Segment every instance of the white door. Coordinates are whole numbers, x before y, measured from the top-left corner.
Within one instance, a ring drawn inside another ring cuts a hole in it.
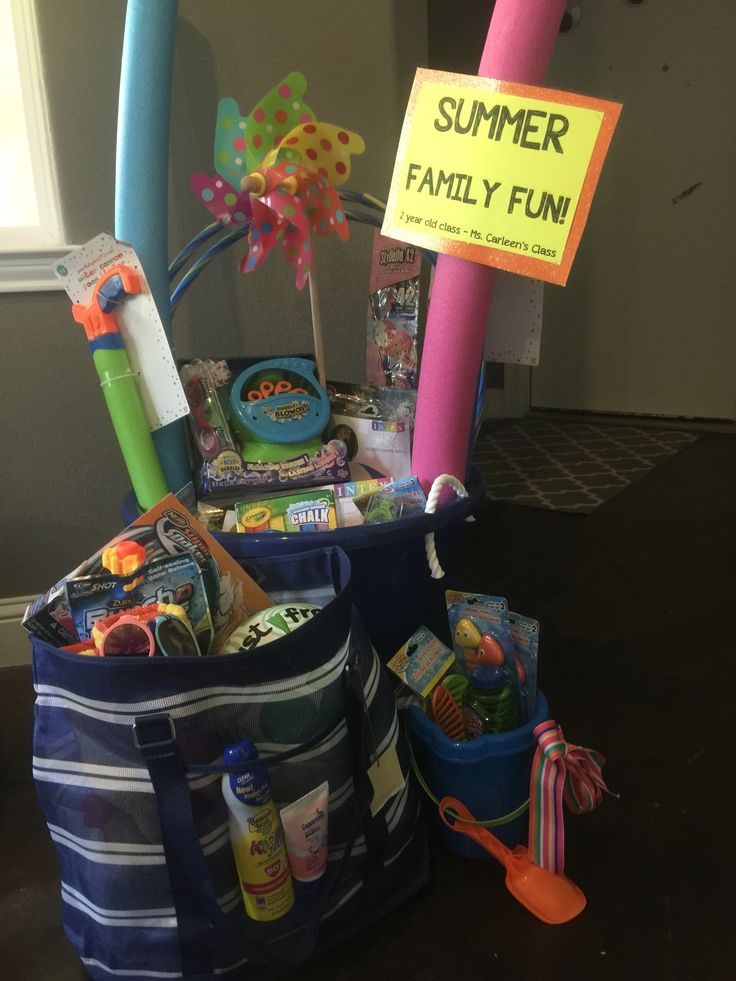
[[[681,0],[630,2],[626,0],[581,0],[579,26],[559,38],[546,84],[624,103],[623,108],[567,287],[546,286],[540,366],[531,370],[531,407],[736,420],[736,335],[734,312],[736,265],[736,4],[727,0]]]

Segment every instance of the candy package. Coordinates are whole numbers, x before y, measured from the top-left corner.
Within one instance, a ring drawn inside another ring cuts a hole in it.
[[[370,280],[367,332],[366,377],[369,384],[401,389],[416,389],[418,363],[417,342],[420,286],[421,254],[414,246],[386,237],[376,230],[374,234]]]

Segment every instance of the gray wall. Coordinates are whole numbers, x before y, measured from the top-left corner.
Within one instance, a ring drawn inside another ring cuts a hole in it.
[[[367,153],[355,159],[350,187],[386,195],[407,98],[416,65],[426,63],[427,12],[425,0],[332,0],[249,2],[240,0],[180,0],[171,125],[169,238],[171,255],[210,218],[186,186],[193,171],[212,171],[212,146],[217,100],[231,94],[245,111],[268,88],[293,69],[301,70],[308,79],[307,99],[320,118],[347,126],[364,136]],[[0,444],[5,494],[1,538],[0,597],[34,593],[52,583],[119,529],[119,503],[128,484],[81,329],[73,322],[65,295],[56,293],[0,294],[0,328],[3,344]],[[79,244],[114,226],[114,169],[117,96],[125,10],[124,0],[36,0],[67,242]],[[243,278],[236,270],[240,251],[237,245],[199,279],[180,306],[174,321],[176,356],[256,354],[277,355],[312,349],[308,294],[294,289],[292,268],[275,253],[258,273]],[[353,224],[349,244],[320,239],[317,252],[329,375],[362,380],[370,231]]]

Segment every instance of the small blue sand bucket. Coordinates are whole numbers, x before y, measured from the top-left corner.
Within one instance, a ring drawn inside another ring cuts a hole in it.
[[[445,795],[461,800],[478,821],[485,822],[490,831],[511,848],[528,840],[528,802],[532,762],[536,748],[533,730],[539,724],[549,718],[549,707],[543,695],[538,692],[535,717],[524,725],[508,732],[485,735],[472,740],[457,742],[445,736],[440,727],[424,714],[418,705],[412,705],[409,711],[410,739],[415,772],[436,806]],[[468,838],[449,829],[440,820],[435,806],[436,825],[443,841],[455,853],[468,858],[489,859],[489,854]]]

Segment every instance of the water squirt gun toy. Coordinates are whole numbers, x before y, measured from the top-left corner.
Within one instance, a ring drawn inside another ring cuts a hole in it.
[[[321,435],[329,420],[330,408],[328,394],[315,377],[315,364],[307,359],[297,358],[282,358],[258,362],[240,374],[232,386],[230,399],[233,427],[240,439],[242,456],[247,461],[269,462],[282,460],[303,454],[313,456],[322,446]]]
[[[143,293],[141,278],[129,266],[117,265],[110,268],[94,285],[92,300],[87,304],[73,304],[72,311],[75,321],[83,325],[115,432],[139,505],[145,510],[168,494],[168,488],[155,447],[131,365],[114,314],[127,296]]]

